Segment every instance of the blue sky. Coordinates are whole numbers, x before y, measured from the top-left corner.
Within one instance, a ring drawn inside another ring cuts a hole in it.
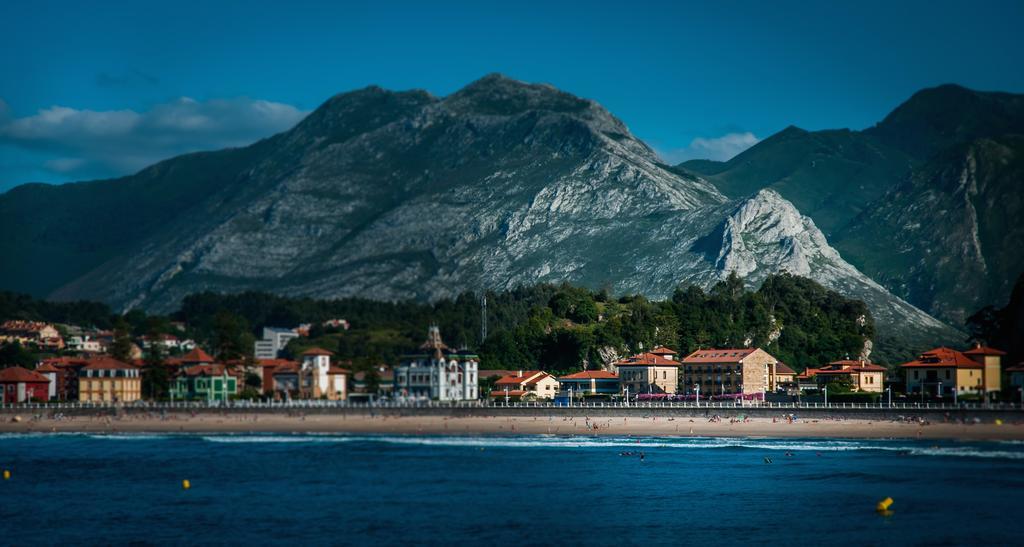
[[[25,181],[62,182],[130,173],[147,163],[187,151],[241,145],[285,128],[333,94],[374,84],[393,89],[423,88],[443,96],[488,73],[497,71],[525,81],[547,82],[572,93],[597,100],[670,160],[704,156],[722,159],[790,124],[810,129],[870,126],[917,89],[952,81],[976,89],[1024,92],[1024,2],[643,2],[228,2],[60,2],[8,0],[0,4],[0,167],[0,192]]]

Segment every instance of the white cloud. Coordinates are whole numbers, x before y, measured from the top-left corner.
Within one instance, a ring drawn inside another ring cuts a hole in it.
[[[293,126],[307,114],[291,105],[262,100],[244,98],[198,101],[184,97],[171,102],[157,105],[146,111],[120,110],[101,111],[83,110],[60,106],[44,109],[32,116],[3,119],[4,105],[0,102],[0,144],[38,151],[53,155],[39,167],[54,173],[69,176],[78,174],[107,176],[128,174],[161,160],[188,152],[243,146]]]
[[[707,159],[719,161],[726,161],[754,145],[760,141],[752,132],[735,132],[712,138],[699,137],[692,140],[688,147],[668,150],[658,150],[663,160],[672,165],[691,159]]]

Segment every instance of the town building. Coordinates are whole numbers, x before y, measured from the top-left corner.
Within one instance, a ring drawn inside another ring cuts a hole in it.
[[[64,341],[59,331],[52,325],[44,322],[15,320],[9,320],[0,324],[0,343],[10,343],[17,342],[22,345],[34,345],[44,349],[61,350],[65,346]]]
[[[66,349],[70,351],[84,353],[100,353],[106,350],[106,348],[99,339],[86,335],[69,336],[66,340]]]
[[[555,377],[543,371],[519,371],[515,374],[503,377],[496,381],[490,395],[493,399],[510,399],[514,400],[535,399],[554,399],[558,391],[559,383]]]
[[[142,345],[143,349],[147,350],[156,345],[160,346],[164,351],[189,351],[196,347],[195,341],[188,339],[183,340],[172,334],[159,334],[153,336],[145,335],[141,337]]]
[[[758,348],[734,348],[716,349],[712,348],[695,351],[682,360],[684,371],[683,383],[687,391],[694,392],[698,391],[709,396],[716,395],[752,395],[775,391],[777,387],[777,359],[762,349]]]
[[[1001,391],[1002,370],[1001,363],[1002,359],[1006,354],[1006,352],[977,343],[970,349],[963,352],[968,357],[983,365],[984,381],[985,391],[988,393]]]
[[[60,370],[53,364],[44,362],[38,365],[34,371],[46,377],[49,382],[46,400],[57,400],[58,396],[58,385],[60,374]]]
[[[621,393],[618,374],[603,370],[596,370],[592,371],[583,371],[558,378],[560,396],[577,398],[596,397],[604,396],[613,397]]]
[[[238,393],[239,383],[238,374],[221,364],[206,364],[193,366],[182,370],[172,379],[170,387],[170,395],[172,400],[200,400],[209,402],[226,401]]]
[[[273,368],[271,374],[272,379],[270,384],[272,393],[276,399],[288,400],[299,396],[299,377],[301,365],[297,362],[287,362]]]
[[[629,397],[640,394],[675,394],[678,390],[681,364],[677,352],[663,346],[659,346],[651,351],[631,356],[613,363],[618,371],[621,387]]]
[[[347,381],[350,371],[333,365],[330,360],[334,353],[321,348],[313,348],[301,353],[302,361],[299,380],[300,395],[305,398],[336,400],[346,400],[348,396]]]
[[[392,367],[385,364],[379,364],[370,371],[361,371],[353,373],[352,378],[352,392],[350,396],[357,395],[365,400],[375,396],[380,397],[390,397],[394,386],[394,373]]]
[[[2,392],[2,399],[5,404],[11,404],[37,401],[44,402],[49,400],[49,393],[50,379],[42,374],[18,366],[14,366],[0,370],[0,392]]]
[[[940,347],[924,352],[915,360],[899,365],[905,375],[907,392],[924,394],[941,397],[951,395],[955,391],[959,395],[981,395],[999,391],[1001,387],[1001,356],[1006,354],[996,349],[980,346],[964,352],[945,347]]]
[[[262,389],[264,394],[271,395],[276,391],[275,387],[274,376],[275,372],[279,370],[285,370],[298,371],[299,363],[291,360],[278,358],[276,359],[259,359],[255,360],[255,365],[254,372],[260,376]],[[297,372],[296,373],[296,382],[297,380]],[[297,390],[297,383],[295,388]]]
[[[46,359],[37,364],[37,369],[53,367],[57,370],[55,390],[57,400],[66,401],[79,401],[78,388],[79,371],[91,362],[89,357],[61,357]]]
[[[396,396],[447,401],[474,400],[478,399],[478,375],[479,357],[473,352],[466,350],[454,351],[442,341],[438,326],[431,326],[428,330],[427,340],[414,352],[403,356],[400,365],[395,369],[394,392]]]
[[[280,357],[280,353],[287,345],[289,341],[300,336],[295,329],[291,329],[275,327],[264,327],[262,339],[258,340],[254,343],[254,357],[257,359],[274,359]]]
[[[775,381],[776,387],[779,387],[795,385],[797,375],[796,371],[784,363],[780,361],[776,363],[775,370]]]
[[[141,373],[138,367],[119,361],[108,356],[101,356],[89,360],[87,364],[78,371],[78,392],[79,400],[83,402],[131,402],[141,399]]]
[[[1006,371],[1009,377],[1010,386],[1016,389],[1024,389],[1024,361],[1013,366],[1007,368]]]
[[[833,382],[840,381],[847,383],[853,391],[880,393],[884,388],[883,384],[886,368],[882,366],[858,360],[837,360],[817,368],[808,368],[804,374],[806,378],[813,379],[817,387],[821,388]]]

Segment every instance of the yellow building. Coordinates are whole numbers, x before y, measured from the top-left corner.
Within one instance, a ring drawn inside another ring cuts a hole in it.
[[[681,364],[677,358],[677,352],[668,348],[660,346],[648,352],[642,353],[626,358],[614,363],[617,368],[621,387],[630,397],[641,394],[675,394],[678,390]]]
[[[986,392],[997,392],[1001,390],[1001,358],[1007,353],[997,349],[975,344],[975,347],[962,353],[973,360],[983,365],[983,383]]]
[[[138,367],[119,361],[107,356],[102,356],[94,359],[90,359],[88,364],[80,369],[78,376],[79,390],[79,400],[85,402],[131,402],[141,399],[141,372]]]
[[[557,393],[559,386],[558,380],[553,376],[543,371],[519,371],[515,374],[503,377],[496,381],[490,395],[493,399],[502,399],[506,398],[520,400],[525,398],[548,399],[553,399]]]
[[[796,372],[783,362],[780,361],[775,364],[775,383],[777,387],[796,383]]]
[[[883,391],[884,376],[886,371],[885,367],[859,360],[837,360],[819,368],[806,369],[804,377],[814,377],[820,387],[832,381],[843,379],[848,380],[853,391],[879,393]]]
[[[916,360],[900,365],[906,376],[906,389],[908,393],[923,393],[939,397],[952,395],[954,389],[958,395],[972,394],[979,395],[999,391],[1001,387],[1001,357],[1005,352],[979,345],[965,353],[945,347],[936,348],[923,353]]]

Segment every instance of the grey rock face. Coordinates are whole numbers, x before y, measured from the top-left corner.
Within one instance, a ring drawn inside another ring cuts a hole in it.
[[[356,295],[380,299],[437,299],[471,289],[505,289],[521,284],[564,281],[664,297],[684,281],[708,286],[735,270],[755,284],[772,272],[786,271],[806,276],[845,294],[866,299],[881,323],[921,333],[949,335],[950,329],[892,295],[845,262],[811,221],[775,192],[767,189],[747,199],[730,201],[704,179],[679,173],[661,164],[653,152],[601,106],[543,85],[527,84],[499,76],[489,76],[442,100],[418,91],[396,93],[370,88],[332,98],[293,130],[273,138],[272,149],[154,235],[56,292],[61,298],[97,298],[124,308],[139,306],[167,311],[189,293],[203,290],[232,291],[254,289],[324,298]]]

